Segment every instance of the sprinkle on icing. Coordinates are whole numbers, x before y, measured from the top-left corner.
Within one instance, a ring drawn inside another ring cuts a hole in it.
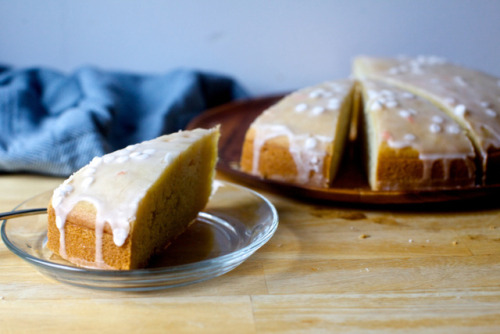
[[[441,131],[441,127],[440,125],[435,123],[431,123],[429,127],[430,132],[433,133],[437,133]]]
[[[312,137],[308,137],[310,138],[307,138],[304,145],[305,149],[312,149],[316,147],[318,142],[316,138]]]
[[[461,130],[459,126],[455,124],[451,124],[446,127],[446,131],[451,134],[457,134],[461,132]]]
[[[298,104],[295,108],[295,111],[298,112],[304,112],[308,107],[306,103],[302,103]]]
[[[403,139],[408,142],[411,142],[416,140],[416,136],[414,134],[408,133],[404,135]]]
[[[325,108],[321,106],[316,106],[312,108],[311,113],[313,115],[317,115],[322,114],[325,110]]]
[[[173,163],[171,162],[175,159],[176,155],[175,154],[171,152],[167,152],[164,157],[163,160],[164,162],[168,164]]]
[[[371,100],[372,100],[378,97],[379,95],[379,93],[378,92],[374,90],[368,89],[367,91],[368,99]]]
[[[135,150],[136,146],[137,145],[130,145],[126,147],[125,150],[130,151],[131,151]]]
[[[130,157],[128,156],[119,156],[115,161],[120,164],[124,163],[128,161]]]
[[[440,124],[444,122],[444,118],[442,116],[438,115],[434,115],[434,117],[433,115],[431,119],[432,121],[432,122]]]
[[[406,91],[402,93],[402,97],[406,99],[414,99],[415,97],[415,95],[409,92]]]
[[[333,98],[328,101],[327,109],[328,108],[330,110],[335,110],[339,108],[340,106],[340,99],[336,98]]]
[[[387,101],[386,101],[385,105],[389,108],[394,108],[398,106],[398,105],[397,101],[393,100],[389,100]]]
[[[323,89],[318,89],[314,90],[309,93],[309,97],[313,99],[316,99],[324,97],[328,97],[332,95],[332,92],[327,91]]]
[[[467,109],[465,105],[461,104],[460,104],[456,106],[453,111],[455,115],[456,115],[460,117],[464,117],[466,113]]]
[[[426,68],[442,64],[446,62],[446,60],[442,58],[434,56],[419,56],[414,59],[409,59],[408,62],[406,58],[400,58],[401,64],[396,66],[388,68],[388,74],[395,76],[403,74],[410,73],[416,75],[422,75],[425,71]]]
[[[497,113],[493,110],[488,108],[488,109],[485,110],[486,115],[488,115],[488,116],[493,118],[497,116]]]
[[[400,116],[404,118],[407,118],[411,116],[411,114],[409,110],[403,109],[401,111],[400,109],[398,113],[399,115]]]
[[[383,110],[383,106],[382,103],[378,100],[376,100],[371,102],[371,106],[370,106],[372,110],[377,111],[381,110],[382,108]]]

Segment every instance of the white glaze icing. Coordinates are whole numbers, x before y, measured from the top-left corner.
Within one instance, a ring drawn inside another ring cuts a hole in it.
[[[65,237],[64,228],[67,217],[78,202],[89,202],[96,208],[95,231],[96,241],[95,256],[96,262],[95,266],[105,268],[102,253],[102,238],[105,224],[110,225],[113,235],[113,241],[119,247],[124,244],[136,219],[135,215],[140,202],[151,186],[171,163],[191,145],[213,130],[196,129],[191,131],[180,132],[160,137],[153,140],[130,146],[102,157],[96,157],[86,166],[79,170],[54,190],[52,202],[55,212],[57,228],[60,232],[60,256],[66,257]]]

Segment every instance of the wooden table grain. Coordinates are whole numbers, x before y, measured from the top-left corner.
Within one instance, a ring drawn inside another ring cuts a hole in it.
[[[95,291],[69,286],[50,280],[12,253],[0,242],[0,333],[252,333],[330,333],[334,332],[367,333],[500,333],[500,200],[493,198],[452,206],[421,206],[417,208],[334,204],[324,205],[307,203],[260,191],[273,202],[279,213],[280,225],[274,237],[247,261],[226,275],[204,282],[179,288],[150,292],[115,292]],[[62,179],[29,175],[0,175],[0,211],[8,211],[24,200],[57,186]]]

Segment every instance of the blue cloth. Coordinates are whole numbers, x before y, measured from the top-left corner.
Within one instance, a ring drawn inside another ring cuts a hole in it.
[[[48,69],[40,68],[15,70],[0,66],[0,172],[24,172],[66,176],[88,163],[92,158],[124,147],[131,144],[154,138],[160,135],[183,129],[191,119],[207,109],[246,96],[242,88],[232,79],[224,76],[188,70],[175,70],[162,75],[142,75],[129,73],[104,71],[93,67],[83,67],[68,75]]]

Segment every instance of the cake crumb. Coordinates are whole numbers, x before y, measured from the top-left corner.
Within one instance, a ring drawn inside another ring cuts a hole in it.
[[[239,162],[234,161],[230,161],[229,163],[229,167],[234,170],[239,170],[240,168]]]
[[[365,239],[370,237],[371,236],[366,234],[362,234],[357,238],[361,239]]]
[[[496,229],[496,226],[491,225],[490,227],[489,225],[489,229],[492,230]]]
[[[452,243],[455,247],[458,243],[458,241],[454,240],[453,239]]]

